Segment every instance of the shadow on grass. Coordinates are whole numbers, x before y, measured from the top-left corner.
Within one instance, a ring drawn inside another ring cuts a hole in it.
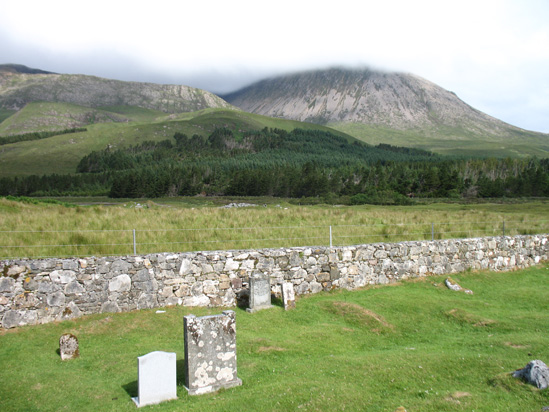
[[[138,397],[138,381],[136,380],[121,386],[127,392],[130,397],[131,398]]]
[[[277,306],[283,308],[284,308],[284,304],[282,299],[280,298],[278,298],[273,295],[271,297],[271,302],[273,306]]]
[[[243,298],[237,299],[237,304],[236,309],[237,309],[241,311],[246,312],[247,310],[250,306],[249,301],[249,297],[245,294]],[[282,299],[277,297],[273,294],[271,296],[271,305],[279,307],[284,308],[284,304]]]
[[[177,375],[177,385],[180,386],[185,386],[185,361],[184,359],[180,359],[176,361]]]

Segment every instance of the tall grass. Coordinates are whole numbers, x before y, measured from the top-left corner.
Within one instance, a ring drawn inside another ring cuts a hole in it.
[[[279,306],[252,314],[236,308],[238,372],[244,386],[206,395],[190,397],[182,386],[184,361],[183,316],[192,313],[199,316],[221,313],[221,309],[170,307],[162,314],[154,309],[127,313],[94,315],[71,321],[0,331],[0,401],[3,412],[76,410],[81,411],[135,411],[135,406],[130,398],[137,395],[137,357],[156,350],[176,352],[178,360],[178,399],[150,408],[159,411],[185,410],[190,411],[393,411],[402,405],[409,411],[539,411],[549,404],[549,390],[541,391],[510,376],[510,372],[523,367],[532,359],[549,360],[546,332],[549,328],[549,266],[545,266],[509,273],[464,273],[453,277],[464,287],[474,291],[473,295],[450,291],[443,284],[444,278],[437,277],[382,287],[371,287],[357,291],[340,291],[299,298],[296,310],[286,312]],[[62,362],[57,352],[59,336],[69,331],[79,338],[81,358]]]
[[[486,204],[474,205],[436,204],[403,207],[371,206],[297,206],[286,203],[272,203],[255,207],[226,209],[210,204],[202,206],[194,199],[184,199],[144,203],[145,207],[137,208],[135,201],[108,206],[88,206],[68,207],[57,204],[33,204],[0,199],[0,257],[78,256],[95,255],[118,255],[133,254],[133,233],[135,229],[137,253],[174,252],[204,250],[216,250],[302,246],[329,246],[331,225],[333,246],[339,246],[368,243],[492,236],[502,235],[505,220],[505,235],[545,233],[549,231],[549,203],[540,201],[517,204],[499,205]]]

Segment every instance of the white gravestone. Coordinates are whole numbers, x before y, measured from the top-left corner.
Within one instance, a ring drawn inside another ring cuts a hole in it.
[[[217,391],[222,388],[229,388],[243,384],[237,376],[236,337],[235,311],[227,310],[220,315],[199,317],[189,315],[184,317],[185,359],[185,385],[190,395],[198,395]]]
[[[170,400],[177,399],[177,390],[176,353],[156,351],[147,354],[138,358],[138,397],[132,399],[138,407],[155,404]]]
[[[259,272],[255,272],[249,279],[250,288],[249,305],[247,311],[252,313],[259,310],[272,308],[271,301],[271,294],[270,279],[269,275]]]
[[[282,285],[282,294],[284,305],[284,309],[287,310],[294,309],[296,306],[295,297],[295,293],[293,285],[291,282],[284,282]]]

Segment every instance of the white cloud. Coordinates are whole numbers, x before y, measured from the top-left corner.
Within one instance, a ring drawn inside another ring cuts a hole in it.
[[[0,54],[6,61],[25,64],[53,71],[86,73],[129,80],[168,82],[181,82],[215,91],[225,92],[265,76],[291,71],[338,65],[369,66],[391,70],[412,72],[454,91],[468,103],[495,116],[529,129],[547,130],[547,94],[542,94],[549,86],[546,74],[549,69],[549,3],[545,0],[387,0],[367,1],[281,0],[269,3],[246,0],[195,2],[158,0],[153,3],[97,0],[90,2],[59,0],[0,1]],[[518,124],[512,114],[521,112],[527,106],[531,116],[522,115],[526,123]]]

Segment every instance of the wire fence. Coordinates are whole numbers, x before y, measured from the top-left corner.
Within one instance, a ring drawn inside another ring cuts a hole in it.
[[[540,234],[549,232],[549,220],[518,220],[516,221],[484,222],[449,222],[353,225],[288,226],[160,229],[94,230],[36,231],[0,231],[0,259],[28,258],[106,256],[147,254],[165,252],[185,252],[215,250],[253,249],[308,246],[326,246],[330,247],[372,243],[502,236],[512,236],[522,234]]]

